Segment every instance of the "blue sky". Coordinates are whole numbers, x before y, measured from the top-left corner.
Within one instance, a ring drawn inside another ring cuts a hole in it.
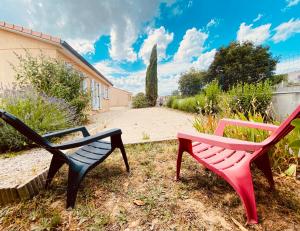
[[[212,0],[208,1],[200,0],[135,0],[101,0],[90,0],[88,5],[85,1],[73,0],[1,0],[0,5],[0,20],[29,27],[36,30],[58,36],[67,41],[91,63],[118,87],[129,90],[135,93],[144,90],[145,71],[152,46],[157,42],[159,60],[158,67],[159,93],[164,96],[177,88],[178,79],[181,73],[193,68],[206,70],[212,61],[217,49],[234,41],[244,42],[249,40],[258,45],[268,45],[273,55],[279,57],[281,62],[276,69],[278,73],[300,69],[300,0]]]

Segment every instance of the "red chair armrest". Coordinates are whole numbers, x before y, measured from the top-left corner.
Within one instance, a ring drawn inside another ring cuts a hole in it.
[[[215,135],[211,135],[200,133],[189,133],[179,132],[177,135],[178,139],[184,139],[198,142],[208,144],[213,146],[217,146],[222,147],[228,149],[236,150],[251,151],[255,151],[260,149],[264,146],[262,143],[258,143],[240,140]]]

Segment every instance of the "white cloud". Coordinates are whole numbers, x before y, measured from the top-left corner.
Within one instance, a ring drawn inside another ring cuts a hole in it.
[[[181,73],[188,71],[191,67],[200,70],[207,70],[207,69],[213,60],[216,52],[216,49],[203,53],[204,47],[204,43],[209,35],[193,28],[188,30],[187,30],[181,42],[177,51],[172,59],[158,65],[158,89],[159,95],[167,95],[178,88],[178,81]],[[109,70],[108,76],[110,76],[113,83],[118,87],[126,89],[134,93],[135,94],[139,92],[144,92],[145,86],[145,82],[146,68],[140,71],[128,73],[124,73],[124,71],[119,71],[118,75],[123,77],[114,77],[111,73],[117,73],[116,69],[110,70],[106,66],[102,67],[98,65],[100,72],[103,70]],[[155,30],[160,35],[166,34],[165,30],[161,28]],[[149,55],[153,43],[147,42],[148,46],[147,50]],[[160,36],[148,36],[150,37],[156,38]],[[151,35],[155,34],[154,31]],[[150,38],[149,41],[153,41]]]
[[[141,46],[139,53],[139,57],[142,58],[145,64],[148,64],[151,52],[152,49],[155,44],[157,44],[158,60],[159,61],[160,61],[166,58],[166,50],[168,46],[173,40],[174,34],[172,33],[168,33],[162,25],[160,28],[154,29],[150,29],[148,33],[148,37],[146,38]]]
[[[196,61],[179,61],[171,60],[167,62],[158,64],[158,89],[159,95],[167,95],[178,88],[178,81],[181,73],[185,72],[192,68],[200,70],[207,70],[207,69],[213,60],[216,52],[216,48],[212,50],[199,55]],[[145,88],[145,82],[146,68],[140,71],[132,72],[127,72],[120,68],[116,66],[112,67],[113,63],[106,61],[95,64],[96,68],[113,82],[117,87],[125,89],[130,91],[135,94],[139,92],[144,92]]]
[[[217,51],[218,50],[214,49],[210,51],[205,53],[201,54],[195,62],[193,62],[193,66],[197,69],[202,70],[207,70],[212,62],[213,62],[215,55]]]
[[[293,18],[286,22],[285,22],[276,27],[275,30],[276,32],[272,39],[276,43],[287,40],[289,38],[293,35],[297,33],[300,33],[300,19],[296,19],[296,20]]]
[[[137,55],[132,47],[142,30],[145,24],[152,21],[155,17],[159,15],[159,6],[161,2],[165,2],[169,5],[172,5],[174,1],[166,0],[141,1],[123,0],[91,0],[87,1],[77,0],[63,0],[65,1],[55,0],[51,1],[45,0],[33,1],[35,0],[2,0],[0,10],[1,19],[13,23],[22,25],[26,27],[31,27],[35,30],[61,37],[64,39],[87,41],[96,41],[103,35],[107,35],[111,36],[110,53],[111,57],[116,60],[120,60],[135,61]],[[84,52],[92,47],[85,44],[78,47],[78,51]]]
[[[174,56],[174,60],[177,61],[190,61],[194,59],[192,58],[198,57],[201,53],[203,51],[204,47],[203,48],[204,43],[208,37],[208,34],[196,29],[197,28],[191,28],[193,29],[188,29],[185,34],[175,55]]]
[[[253,22],[257,22],[258,21],[263,17],[263,14],[258,14],[257,16],[253,21]]]
[[[95,53],[95,49],[94,45],[95,41],[82,39],[70,39],[66,41],[75,49],[75,50],[81,54],[93,54]]]
[[[249,26],[244,23],[243,22],[240,26],[239,30],[237,33],[237,39],[239,42],[243,42],[250,41],[257,45],[259,45],[263,43],[269,38],[270,34],[270,30],[271,24],[267,24],[259,26],[255,28],[251,28],[253,27],[253,24],[250,24]]]
[[[287,4],[287,8],[295,6],[299,3],[300,3],[300,0],[287,0],[285,1],[289,4]]]
[[[214,18],[212,19],[207,23],[206,28],[211,28],[209,27],[217,26],[219,22],[215,19]]]

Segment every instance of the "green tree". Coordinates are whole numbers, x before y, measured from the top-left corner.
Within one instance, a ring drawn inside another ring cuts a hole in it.
[[[205,80],[206,72],[196,71],[198,70],[192,69],[191,70],[181,75],[181,76],[178,83],[179,83],[179,90],[183,96],[191,96],[195,95],[200,92],[205,83]]]
[[[148,102],[149,106],[155,106],[158,95],[158,91],[157,74],[157,45],[155,44],[152,49],[150,58],[150,62],[147,68],[146,77],[146,98]]]
[[[208,77],[209,81],[216,79],[218,80],[223,90],[227,90],[239,83],[255,83],[269,79],[274,75],[274,71],[278,62],[277,58],[273,58],[269,50],[269,47],[261,46],[256,46],[250,42],[240,43],[236,42],[232,42],[226,47],[222,47],[218,50],[216,54],[213,62],[210,66],[208,72]]]

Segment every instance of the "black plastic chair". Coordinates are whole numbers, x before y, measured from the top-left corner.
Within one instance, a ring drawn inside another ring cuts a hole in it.
[[[53,154],[45,186],[47,189],[50,184],[57,171],[61,168],[63,164],[69,164],[67,196],[67,207],[74,207],[79,186],[85,175],[92,169],[102,162],[117,148],[119,148],[122,154],[126,167],[128,173],[130,170],[124,146],[121,137],[122,131],[119,129],[113,129],[99,133],[91,136],[84,126],[51,133],[41,136],[26,125],[20,120],[14,116],[0,109],[0,117],[26,137]],[[83,138],[59,144],[53,144],[48,139],[55,137],[60,137],[75,132],[82,132]],[[64,154],[61,150],[71,149],[71,148],[81,147],[73,153],[69,155]],[[110,136],[111,142],[103,141],[103,139]]]

